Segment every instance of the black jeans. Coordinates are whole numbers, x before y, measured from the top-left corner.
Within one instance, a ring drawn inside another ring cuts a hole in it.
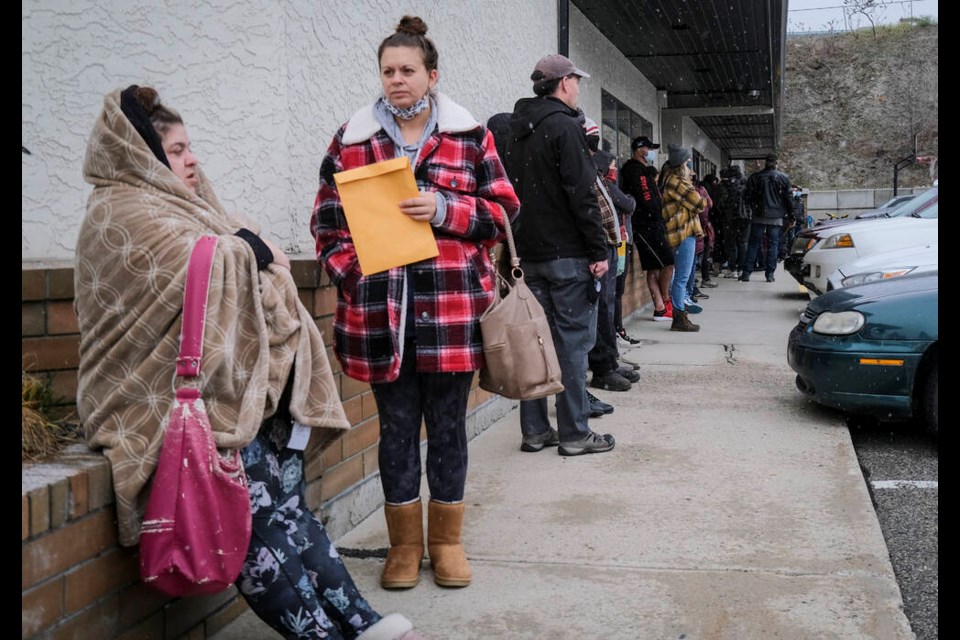
[[[610,247],[608,257],[609,270],[601,279],[601,288],[598,302],[596,340],[594,346],[588,353],[588,365],[594,375],[603,376],[617,369],[619,356],[616,338],[615,317],[614,308],[616,300],[617,260],[616,247]]]
[[[749,219],[734,218],[724,220],[724,242],[725,254],[729,270],[743,270],[746,260],[751,223]]]
[[[426,472],[431,498],[443,502],[458,502],[463,500],[468,460],[465,422],[469,394],[474,372],[442,373],[421,373],[416,370],[415,340],[408,338],[405,342],[400,374],[394,382],[371,384],[379,413],[380,425],[379,466],[386,503],[397,504],[409,502],[420,496],[421,459],[420,454],[420,422],[425,422],[427,434],[427,455]]]

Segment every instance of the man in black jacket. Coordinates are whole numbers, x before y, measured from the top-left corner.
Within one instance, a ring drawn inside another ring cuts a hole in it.
[[[520,411],[523,451],[537,451],[557,443],[562,456],[610,451],[614,446],[614,436],[596,434],[587,426],[590,409],[586,392],[587,355],[596,340],[598,283],[609,268],[607,243],[593,186],[597,175],[576,110],[581,79],[590,77],[562,55],[551,55],[539,60],[531,76],[536,97],[518,100],[511,121],[512,136],[507,150],[506,169],[521,202],[520,222],[514,235],[526,282],[548,315],[561,368],[565,391],[557,396],[557,431],[549,425],[547,399],[522,401]]]
[[[791,216],[793,211],[793,200],[790,180],[787,175],[777,170],[777,157],[773,154],[766,156],[764,169],[754,173],[748,179],[745,198],[751,207],[753,214],[746,262],[739,281],[748,282],[764,238],[768,239],[765,260],[765,273],[767,282],[773,282],[775,269],[777,265],[779,241],[784,218]]]

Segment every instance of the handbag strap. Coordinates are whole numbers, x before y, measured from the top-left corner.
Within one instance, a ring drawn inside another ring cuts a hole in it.
[[[209,286],[211,278],[214,254],[219,240],[217,236],[206,235],[199,238],[193,248],[188,265],[184,296],[183,315],[179,355],[177,359],[177,376],[188,378],[200,376],[202,356],[205,319]]]
[[[504,217],[506,234],[511,266],[510,275],[513,279],[515,283],[523,279],[523,271],[520,265],[520,260],[517,253],[515,242],[509,217],[505,213]]]
[[[505,214],[504,216],[507,241],[510,257],[511,270],[517,270],[520,266],[520,261],[516,249],[509,216]]]

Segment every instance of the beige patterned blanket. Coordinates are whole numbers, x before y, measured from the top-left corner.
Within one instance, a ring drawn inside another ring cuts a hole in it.
[[[120,109],[120,90],[109,94],[89,140],[84,166],[85,179],[94,186],[78,240],[75,273],[75,302],[81,333],[78,406],[90,445],[102,449],[112,464],[121,545],[136,545],[149,485],[164,435],[166,415],[172,401],[187,261],[196,238],[209,233],[219,236],[206,315],[202,380],[203,394],[218,445],[223,448],[243,447],[253,439],[262,420],[273,414],[288,377],[293,373],[291,411],[296,420],[315,429],[309,451],[316,453],[348,427],[321,337],[312,317],[299,300],[294,282],[288,270],[272,265],[259,273],[250,245],[232,234],[242,226],[258,231],[250,223],[225,213],[203,175],[196,195],[156,158]]]

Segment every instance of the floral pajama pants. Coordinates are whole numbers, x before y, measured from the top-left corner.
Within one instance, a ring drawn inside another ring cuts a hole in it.
[[[286,638],[353,639],[381,618],[360,594],[322,525],[306,506],[304,500],[303,452],[286,448],[291,431],[288,417],[275,417],[265,421],[256,439],[241,452],[250,490],[253,519],[253,532],[246,562],[236,584],[242,595],[256,614]]]

